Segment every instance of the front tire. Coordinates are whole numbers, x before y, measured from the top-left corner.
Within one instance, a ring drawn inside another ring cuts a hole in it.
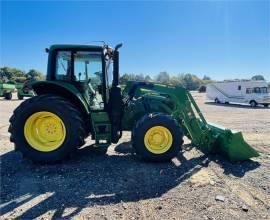
[[[79,146],[83,145],[84,141],[84,125],[81,113],[76,109],[74,105],[67,100],[61,97],[52,95],[41,95],[29,99],[25,101],[14,111],[13,115],[10,119],[10,126],[9,131],[11,134],[11,140],[15,145],[15,149],[20,151],[25,157],[35,162],[44,162],[49,163],[59,161],[63,159]]]
[[[5,92],[4,98],[7,100],[11,100],[12,98],[12,93],[10,92],[6,93]]]
[[[181,128],[175,119],[168,115],[162,114],[150,114],[146,115],[138,121],[132,132],[132,143],[137,155],[143,159],[148,161],[161,162],[169,161],[178,154],[181,148],[182,143],[183,133]]]
[[[221,101],[217,98],[215,98],[215,101],[214,99],[215,103],[219,104],[220,102]]]

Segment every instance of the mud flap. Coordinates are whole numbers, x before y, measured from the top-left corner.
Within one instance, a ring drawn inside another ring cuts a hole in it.
[[[259,153],[247,143],[245,141],[241,132],[239,132],[224,128],[215,124],[207,123],[210,128],[211,132],[213,133],[216,138],[214,145],[212,149],[212,152],[216,152],[221,154],[226,157],[231,161],[233,162],[246,160],[250,158],[259,156]]]

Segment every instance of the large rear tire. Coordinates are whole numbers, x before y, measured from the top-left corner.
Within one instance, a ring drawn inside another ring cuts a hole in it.
[[[150,114],[146,115],[139,120],[133,130],[132,135],[132,143],[137,155],[143,159],[148,161],[161,162],[169,161],[178,154],[181,148],[183,141],[183,133],[181,128],[175,119],[168,115],[158,113],[156,114]]]
[[[20,151],[25,157],[35,162],[44,162],[48,163],[60,161],[69,155],[74,150],[84,144],[84,137],[85,135],[84,124],[81,113],[77,110],[75,106],[67,100],[61,97],[52,95],[41,95],[29,99],[20,104],[14,112],[10,120],[9,132],[12,134],[10,139],[15,145],[15,149]]]

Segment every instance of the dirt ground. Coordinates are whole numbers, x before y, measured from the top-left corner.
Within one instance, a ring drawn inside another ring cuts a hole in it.
[[[15,152],[13,144],[9,142],[8,121],[15,107],[19,105],[21,101],[14,100],[10,101],[0,99],[0,126],[1,176],[1,219],[10,219],[14,218],[25,219],[61,219],[65,218],[84,219],[270,219],[270,109],[259,107],[253,109],[247,106],[233,105],[217,105],[205,102],[205,94],[193,93],[193,95],[206,118],[211,122],[233,129],[242,131],[246,141],[260,152],[260,157],[244,162],[232,164],[217,155],[205,155],[191,146],[190,141],[186,139],[181,153],[169,163],[147,163],[139,160],[134,153],[130,141],[130,132],[125,132],[119,144],[110,146],[106,155],[91,145],[91,141],[87,142],[86,147],[79,149],[71,159],[55,165],[36,165],[23,158],[19,152]]]

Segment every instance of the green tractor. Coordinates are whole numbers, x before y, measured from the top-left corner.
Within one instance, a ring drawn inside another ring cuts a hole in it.
[[[12,93],[15,92],[15,84],[13,83],[0,83],[0,97],[4,97],[7,100],[11,100],[12,98]]]
[[[16,85],[17,93],[17,97],[20,101],[21,100],[25,97],[33,97],[34,95],[34,94],[30,87],[30,81],[26,80],[28,81],[26,81],[23,83],[17,83]]]
[[[242,134],[207,123],[191,95],[185,88],[174,86],[142,82],[128,82],[125,88],[121,89],[119,83],[119,49],[123,44],[119,44],[114,49],[106,45],[101,46],[85,45],[54,45],[47,49],[48,55],[47,77],[45,81],[34,82],[31,86],[36,95],[20,104],[10,119],[9,131],[11,135],[10,139],[15,145],[15,149],[20,151],[26,157],[38,162],[55,162],[63,159],[84,144],[84,139],[90,134],[97,147],[106,148],[112,143],[117,143],[121,137],[123,131],[132,131],[132,144],[138,156],[145,160],[162,162],[170,160],[180,152],[184,135],[192,140],[193,145],[197,147],[204,153],[209,153],[213,152],[222,154],[232,161],[239,161],[258,156],[258,153],[243,140]]]

